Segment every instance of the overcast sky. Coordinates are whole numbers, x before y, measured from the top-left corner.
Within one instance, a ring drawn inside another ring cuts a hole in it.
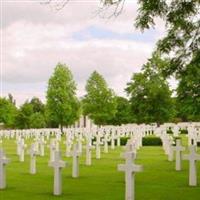
[[[85,92],[84,88],[87,80],[91,73],[95,70],[102,74],[112,89],[119,95],[125,96],[124,89],[129,81],[133,73],[138,72],[150,56],[155,46],[156,41],[164,35],[164,28],[163,23],[159,21],[156,29],[147,31],[142,33],[134,28],[134,20],[137,14],[138,7],[135,0],[129,1],[125,4],[124,11],[118,18],[104,19],[95,14],[98,9],[98,1],[76,1],[72,0],[59,12],[48,6],[42,5],[36,0],[33,1],[3,0],[3,15],[1,19],[1,28],[3,35],[3,51],[2,68],[3,94],[5,97],[8,93],[12,93],[18,105],[22,104],[26,99],[36,96],[45,101],[45,97],[48,80],[52,73],[54,68],[58,62],[65,63],[69,66],[73,74],[77,84],[77,92],[78,96],[83,96]]]

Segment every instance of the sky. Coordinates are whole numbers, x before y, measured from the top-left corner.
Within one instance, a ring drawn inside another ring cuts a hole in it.
[[[153,51],[157,40],[163,37],[165,33],[165,28],[162,21],[158,20],[155,29],[151,29],[142,33],[134,28],[134,20],[137,15],[138,4],[136,0],[132,0],[126,1],[123,11],[120,16],[111,18],[106,17],[113,11],[111,10],[98,14],[99,1],[91,0],[83,1],[71,0],[61,11],[56,11],[54,6],[41,4],[42,0],[27,1],[9,0],[3,0],[1,4],[1,76],[1,95],[6,96],[10,92],[17,101],[17,105],[21,105],[25,100],[30,99],[34,96],[38,97],[45,102],[48,80],[52,74],[55,67],[58,62],[64,63],[69,67],[72,72],[77,85],[77,95],[80,97],[84,95],[86,82],[92,72],[95,70],[102,74],[110,87],[114,90],[117,95],[126,96],[124,89],[134,73],[139,72]]]

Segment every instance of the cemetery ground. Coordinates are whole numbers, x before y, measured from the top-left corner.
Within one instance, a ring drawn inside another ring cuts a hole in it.
[[[43,157],[37,156],[37,175],[29,175],[29,167],[30,157],[27,153],[25,157],[25,162],[20,162],[16,154],[16,144],[14,140],[9,140],[5,139],[3,146],[5,150],[7,157],[11,159],[11,163],[8,164],[6,168],[7,178],[7,189],[0,191],[0,200],[28,200],[50,200],[57,199],[62,200],[66,199],[71,200],[120,200],[124,199],[125,188],[124,181],[124,173],[117,171],[117,165],[125,162],[120,156],[120,153],[123,152],[123,147],[117,147],[113,150],[109,149],[109,154],[102,153],[102,157],[99,161],[95,159],[95,151],[93,150],[92,166],[85,166],[85,160],[84,149],[80,161],[80,177],[75,179],[71,177],[72,166],[72,162],[71,158],[66,158],[62,152],[62,160],[67,161],[67,167],[62,170],[63,192],[62,196],[53,196],[53,168],[48,166],[49,156],[49,149],[45,148],[45,156]],[[169,162],[161,146],[157,147],[149,146],[145,146],[138,151],[136,163],[143,165],[144,171],[136,174],[136,185],[135,183],[136,199],[139,200],[200,200],[200,176],[198,176],[198,187],[188,187],[188,168],[189,166],[188,161],[183,161],[183,170],[179,172],[175,171],[175,162]],[[187,143],[186,137],[182,136],[185,146]],[[198,172],[200,172],[200,166],[197,161]],[[64,146],[62,143],[62,149],[64,153]]]

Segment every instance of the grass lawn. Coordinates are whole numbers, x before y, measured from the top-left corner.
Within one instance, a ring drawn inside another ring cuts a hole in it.
[[[29,156],[26,155],[24,163],[20,163],[16,154],[16,145],[14,140],[5,140],[4,144],[4,148],[8,157],[11,158],[11,163],[7,167],[7,189],[0,192],[0,200],[50,200],[54,199],[65,200],[124,200],[125,187],[124,184],[124,172],[117,172],[117,164],[124,163],[123,159],[119,158],[119,155],[123,148],[117,148],[114,150],[110,150],[108,154],[102,153],[102,159],[96,161],[94,154],[92,166],[88,167],[84,165],[85,158],[84,153],[80,160],[80,178],[75,179],[71,178],[71,173],[72,165],[71,159],[62,157],[67,161],[68,165],[62,172],[63,178],[63,195],[59,197],[55,197],[52,195],[53,187],[53,168],[48,167],[47,162],[48,164],[49,155],[47,154],[43,157],[37,157],[37,175],[29,175]],[[137,163],[144,165],[144,172],[138,173],[136,175],[136,200],[200,200],[200,173],[199,173],[198,180],[199,186],[195,187],[188,187],[188,162],[183,160],[183,169],[180,173],[175,171],[175,162],[167,162],[167,157],[161,147],[144,147],[138,152]],[[198,173],[200,170],[200,160],[198,166]],[[45,153],[47,153],[49,149],[45,148]],[[184,139],[184,145],[188,142]],[[64,151],[64,144],[62,148]]]

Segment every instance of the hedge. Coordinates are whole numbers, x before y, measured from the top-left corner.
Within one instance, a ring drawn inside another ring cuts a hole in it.
[[[142,145],[145,146],[162,146],[162,140],[158,137],[144,137],[142,140]]]
[[[147,136],[149,137],[144,137],[142,140],[142,145],[145,146],[162,146],[162,142],[160,138],[158,137],[153,137],[155,136],[151,137],[153,136]],[[129,137],[121,137],[120,142],[121,142],[121,146],[125,146],[127,143],[127,141],[131,138]],[[97,139],[95,138],[91,141],[93,142]],[[117,145],[117,140],[115,140],[115,145]],[[112,143],[109,141],[108,144],[109,145]]]

